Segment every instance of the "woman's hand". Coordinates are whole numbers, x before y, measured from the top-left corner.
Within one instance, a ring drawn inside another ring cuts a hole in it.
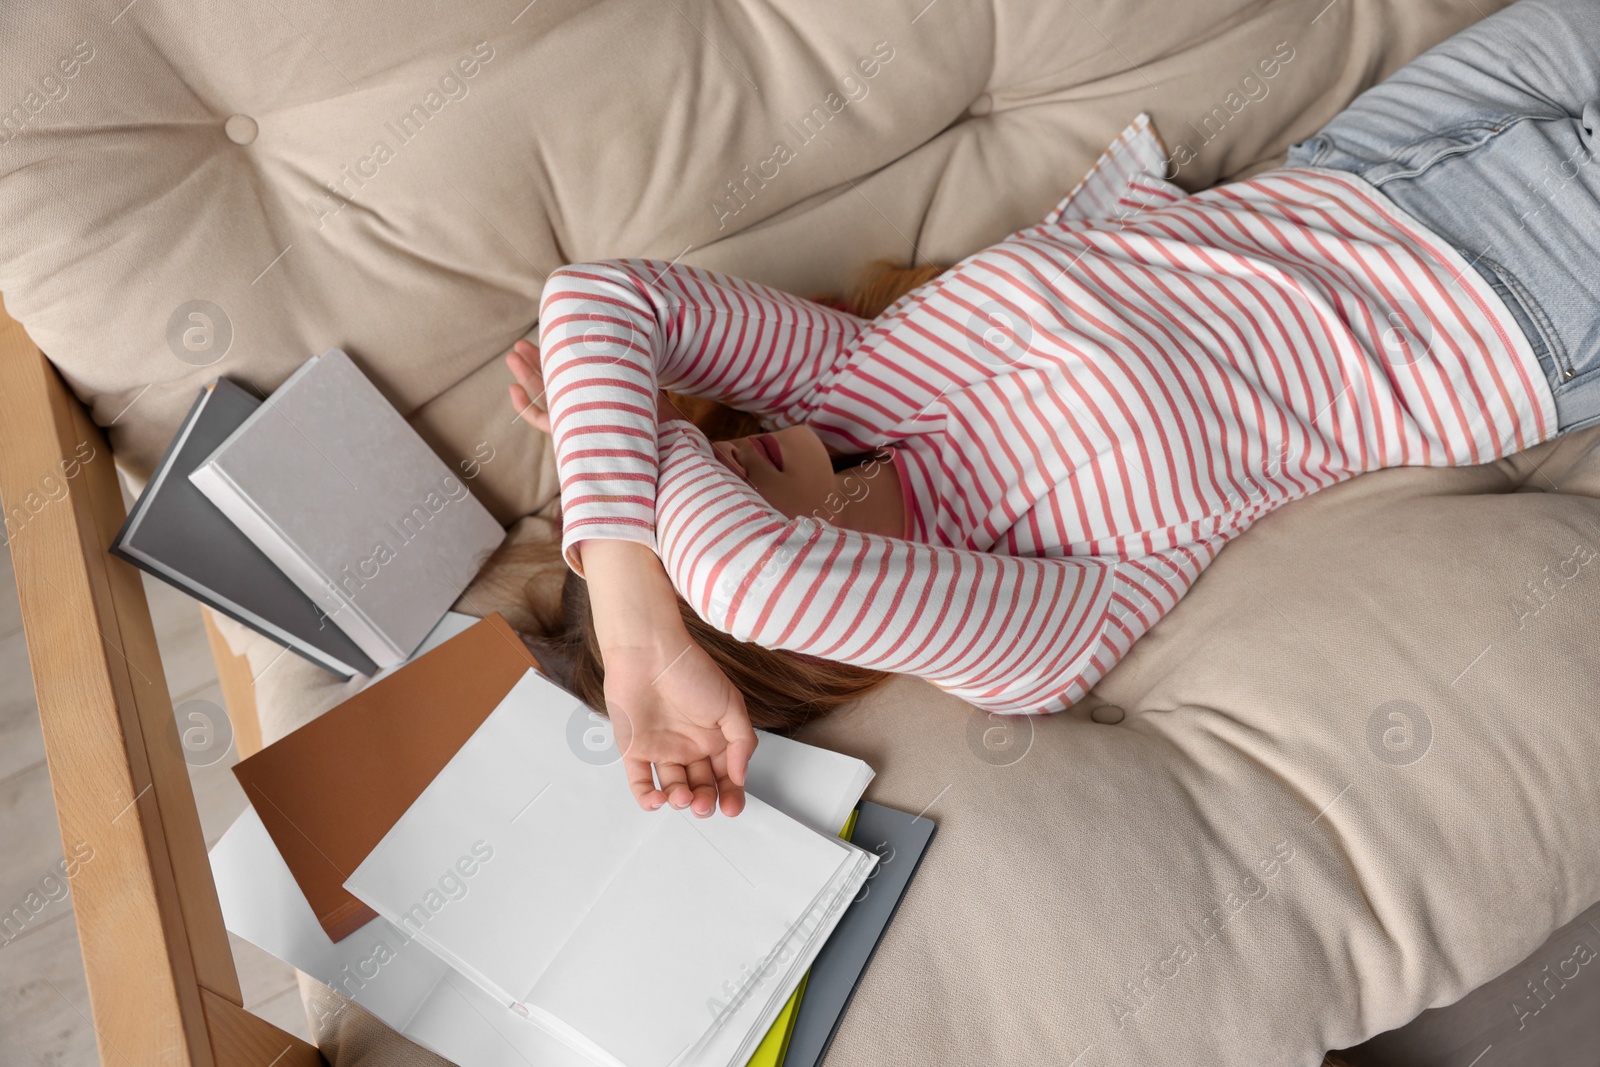
[[[545,433],[552,432],[537,348],[526,340],[518,340],[506,356],[506,363],[516,382],[509,387],[511,403],[523,420]]]
[[[553,433],[548,408],[545,385],[540,367],[538,349],[526,340],[519,340],[507,354],[506,363],[516,381],[509,387],[511,403],[523,420],[545,433]],[[657,419],[681,419],[685,417],[671,403],[665,392],[658,392]]]
[[[732,816],[743,810],[746,768],[758,742],[740,693],[683,626],[675,593],[656,554],[644,544],[614,540],[588,540],[578,545],[604,665],[607,707],[632,790],[640,806],[652,811],[665,803],[708,817],[719,803],[724,814]]]

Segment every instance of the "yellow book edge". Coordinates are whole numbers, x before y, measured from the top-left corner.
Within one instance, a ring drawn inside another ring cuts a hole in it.
[[[809,976],[809,971],[802,978],[795,991],[780,1011],[769,1030],[748,1062],[747,1067],[782,1067],[792,1036],[801,1000],[804,994]],[[859,812],[853,809],[839,836],[846,841],[851,840]]]

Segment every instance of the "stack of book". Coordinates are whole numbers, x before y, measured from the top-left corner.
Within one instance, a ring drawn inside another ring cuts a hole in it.
[[[224,378],[204,388],[112,545],[113,553],[346,679],[400,663],[417,649],[505,536],[500,525],[341,349],[310,359],[266,400]]]
[[[749,768],[747,808],[738,818],[639,809],[627,789],[607,721],[546,678],[523,643],[498,614],[477,622],[451,613],[410,663],[234,768],[252,806],[213,849],[212,862],[228,929],[343,993],[413,1040],[466,1067],[527,1065],[639,1067],[812,1065],[818,1063],[934,829],[928,820],[859,801],[873,773],[862,761],[765,733]]]
[[[339,675],[365,677],[355,697],[234,768],[252,806],[212,850],[214,873],[228,929],[359,1002],[391,1026],[464,1067],[540,1064],[612,1067],[811,1067],[819,1061],[934,829],[929,821],[860,801],[873,772],[862,761],[765,734],[749,767],[747,807],[738,818],[636,807],[606,720],[548,679],[521,639],[498,614],[478,621],[448,611],[503,536],[501,527],[341,350],[311,360],[267,399],[224,379],[204,389],[113,545],[117,554]]]

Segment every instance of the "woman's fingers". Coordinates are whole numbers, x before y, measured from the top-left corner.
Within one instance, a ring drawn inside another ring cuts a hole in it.
[[[539,374],[538,350],[533,344],[524,339],[517,341],[507,353],[507,360],[513,371],[520,378],[530,374]]]
[[[743,811],[745,804],[745,792],[742,784],[734,782],[728,772],[728,753],[725,751],[711,759],[711,768],[716,781],[721,811],[729,817],[737,816]]]
[[[718,797],[717,782],[709,759],[702,759],[689,764],[686,768],[688,784],[692,792],[691,809],[698,817],[707,817],[716,810]]]
[[[712,760],[712,768],[715,773],[721,808],[724,814],[731,817],[739,814],[744,808],[744,787],[749,759],[754,753],[758,740],[741,698],[735,693],[728,710],[720,724],[726,748]]]
[[[681,809],[690,806],[694,798],[694,793],[689,784],[686,769],[682,764],[661,762],[656,764],[656,774],[668,804],[675,808]]]
[[[666,803],[666,795],[656,787],[649,762],[641,760],[624,758],[624,768],[634,795],[641,808],[648,810],[656,810]]]
[[[726,744],[727,775],[735,785],[742,787],[745,782],[748,762],[757,747],[758,737],[752,725],[741,694],[734,690],[727,711],[719,724]]]
[[[545,388],[543,379],[538,367],[538,354],[534,346],[524,340],[516,343],[506,356],[506,364],[516,381],[510,388],[512,404],[524,420],[545,432],[550,432],[550,425],[545,398]]]
[[[545,433],[551,433],[551,426],[548,414],[531,400],[525,388],[519,384],[512,384],[509,388],[511,404],[523,420]]]
[[[507,354],[506,361],[508,368],[518,382],[528,388],[529,395],[542,400],[543,386],[542,372],[540,371],[537,350],[526,341],[518,341]]]

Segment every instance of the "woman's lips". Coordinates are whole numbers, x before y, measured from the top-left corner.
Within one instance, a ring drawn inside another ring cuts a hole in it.
[[[780,472],[784,469],[783,458],[781,448],[777,440],[770,434],[759,434],[752,439],[752,443],[773,466]]]

